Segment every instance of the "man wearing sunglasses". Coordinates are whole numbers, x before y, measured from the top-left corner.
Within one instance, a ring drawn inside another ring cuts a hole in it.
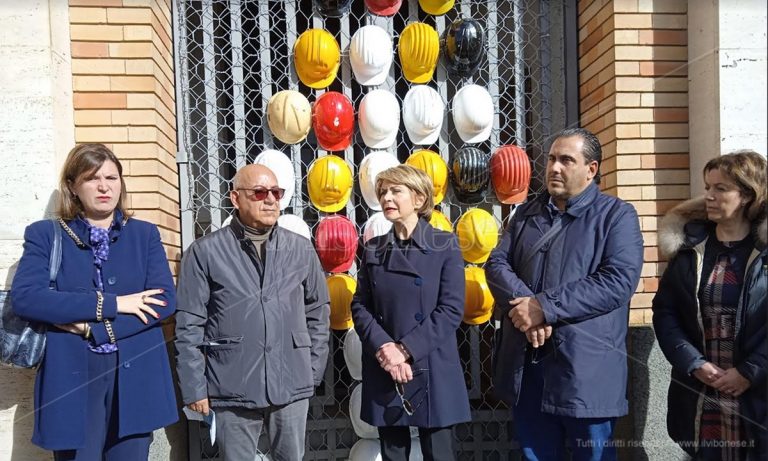
[[[177,367],[183,401],[191,410],[206,414],[214,409],[220,453],[225,461],[255,459],[261,429],[266,424],[270,442],[270,455],[272,460],[300,460],[304,453],[308,401],[321,381],[327,361],[329,333],[329,295],[319,260],[308,239],[276,225],[280,210],[279,201],[285,191],[279,187],[274,173],[263,165],[249,165],[236,172],[230,197],[236,211],[231,224],[195,241],[186,251],[182,260],[178,286],[179,302],[176,319]]]

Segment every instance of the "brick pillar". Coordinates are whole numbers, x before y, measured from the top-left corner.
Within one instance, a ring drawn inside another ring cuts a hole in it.
[[[651,320],[650,305],[665,265],[658,254],[656,231],[659,217],[690,194],[689,179],[687,49],[687,0],[656,2],[649,0],[580,0],[579,5],[579,50],[581,125],[597,134],[603,146],[603,190],[633,204],[639,213],[645,244],[645,260],[641,280],[631,304],[630,324],[649,324]]]
[[[123,164],[128,193],[128,206],[138,218],[150,221],[158,225],[172,269],[175,274],[180,256],[180,231],[177,166],[175,162],[176,136],[171,9],[170,0],[69,0],[74,103],[75,137],[76,143],[101,142],[112,148]]]

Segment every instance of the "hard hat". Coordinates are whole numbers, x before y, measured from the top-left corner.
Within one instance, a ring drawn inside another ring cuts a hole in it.
[[[414,22],[405,27],[400,36],[398,46],[399,56],[404,77],[412,83],[425,83],[431,80],[439,58],[439,37],[437,31],[432,27],[422,22]]]
[[[267,149],[256,156],[253,163],[265,166],[271,170],[276,176],[278,187],[285,190],[285,194],[280,200],[280,210],[284,209],[289,205],[295,190],[295,182],[294,167],[292,161],[283,153],[277,150],[271,149]]]
[[[451,23],[444,33],[442,47],[444,51],[446,62],[446,67],[449,73],[462,77],[471,77],[478,68],[483,58],[486,54],[485,45],[485,31],[479,22],[470,18],[460,18]]]
[[[490,253],[496,246],[498,242],[498,238],[499,228],[493,216],[486,211],[478,208],[472,208],[463,214],[460,218],[456,226],[456,232],[463,258],[468,262],[476,264],[482,263],[486,261]]]
[[[344,336],[343,343],[343,355],[347,369],[352,379],[359,381],[362,379],[362,344],[354,328],[350,328]]]
[[[311,240],[311,230],[305,221],[301,217],[291,214],[281,214],[278,218],[277,222],[280,227],[298,234],[310,240]]]
[[[361,419],[362,388],[363,384],[356,384],[351,393],[349,403],[349,413],[351,422],[356,435],[363,441],[372,441],[377,447],[377,453],[379,443],[378,438],[379,436],[377,427],[370,425]],[[375,458],[363,458],[373,461]],[[352,457],[350,452],[350,460],[357,459]],[[377,459],[381,460],[380,455]]]
[[[309,102],[306,97],[297,91],[289,90],[285,90],[277,93],[270,98],[267,108],[267,119],[270,130],[279,140],[287,144],[295,144],[305,139],[311,128],[311,107]]]
[[[416,151],[409,156],[405,163],[426,172],[433,182],[434,201],[436,205],[441,202],[447,189],[448,173],[447,165],[440,155],[430,150],[421,149]]]
[[[351,101],[346,95],[333,91],[328,91],[317,98],[312,108],[312,123],[319,146],[323,149],[330,151],[338,151],[343,150],[350,146],[354,130],[354,109]]]
[[[455,127],[461,139],[467,143],[478,143],[486,141],[490,135],[494,117],[494,108],[491,96],[487,90],[479,85],[469,84],[461,88],[455,95],[453,99],[452,113]]]
[[[299,36],[294,46],[294,62],[297,74],[301,82],[311,88],[320,89],[328,87],[336,77],[341,55],[338,43],[331,33],[322,29],[308,29]]]
[[[442,15],[451,9],[454,5],[454,0],[419,0],[419,4],[422,10],[428,14],[437,16],[438,15]]]
[[[329,155],[319,158],[312,162],[307,173],[308,191],[311,202],[319,210],[325,212],[335,212],[341,210],[346,204],[349,199],[352,189],[352,173],[350,168],[343,159],[333,155]]]
[[[349,11],[353,0],[314,0],[315,9],[322,17],[337,18],[343,17]]]
[[[377,212],[370,216],[364,225],[363,230],[363,243],[367,243],[371,238],[387,234],[391,230],[393,223],[387,220],[382,212]]]
[[[450,175],[453,187],[455,197],[462,203],[477,203],[483,200],[487,192],[487,188],[489,181],[489,155],[475,147],[465,146],[458,150],[450,161]]]
[[[485,272],[483,268],[475,266],[469,266],[465,268],[465,302],[463,320],[466,323],[472,325],[479,325],[488,321],[491,318],[494,301],[487,282]]]
[[[340,273],[331,275],[326,278],[330,300],[330,321],[331,329],[338,330],[347,330],[353,327],[353,323],[351,312],[351,304],[353,296],[356,290],[357,283],[354,278],[346,274]]]
[[[365,0],[365,4],[369,12],[376,15],[383,16],[391,16],[395,14],[400,8],[403,0]]]
[[[397,99],[391,92],[381,89],[376,89],[367,93],[360,102],[358,113],[358,123],[361,135],[366,146],[373,148],[389,148],[395,141],[400,121],[400,107]]]
[[[403,101],[403,118],[406,130],[412,143],[426,145],[434,144],[437,140],[442,126],[445,106],[441,97],[433,88],[426,85],[414,85],[407,93]]]
[[[393,42],[388,32],[381,27],[374,25],[367,25],[357,30],[352,37],[349,48],[349,59],[355,78],[361,85],[370,86],[380,85],[386,80],[393,60]]]
[[[437,210],[433,210],[429,223],[436,229],[448,232],[453,232],[453,227],[451,222],[444,214]]]
[[[531,175],[531,169],[529,157],[523,149],[513,144],[500,146],[495,152],[490,159],[491,178],[497,199],[503,204],[515,204],[524,202],[527,198]]]
[[[349,270],[354,261],[358,243],[358,237],[356,226],[346,217],[339,215],[333,215],[320,219],[315,232],[315,246],[323,269],[327,272],[343,272]]]
[[[400,164],[396,156],[388,151],[372,151],[362,159],[358,172],[358,181],[361,193],[368,207],[374,210],[381,210],[375,183],[376,177],[380,172]]]

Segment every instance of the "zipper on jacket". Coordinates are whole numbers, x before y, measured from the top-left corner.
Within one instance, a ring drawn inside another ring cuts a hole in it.
[[[706,346],[703,322],[699,297],[699,292],[703,270],[703,254],[708,239],[705,239],[693,248],[696,258],[696,272],[694,297],[696,302],[696,314],[699,327],[700,337],[700,342],[703,351]],[[695,452],[699,452],[700,426],[700,422],[703,409],[704,398],[706,391],[706,385],[704,385],[704,391],[698,393],[698,398],[696,408],[696,416],[694,422],[694,447]]]

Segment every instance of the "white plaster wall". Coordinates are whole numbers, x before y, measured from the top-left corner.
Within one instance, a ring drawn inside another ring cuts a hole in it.
[[[691,196],[703,193],[702,170],[707,161],[714,156],[738,149],[751,148],[766,156],[768,152],[768,105],[768,84],[766,38],[768,6],[764,0],[688,0],[689,91],[689,119]]]
[[[721,152],[724,153],[738,149],[751,148],[765,156],[768,151],[768,143],[766,127],[768,123],[768,107],[766,103],[768,96],[768,77],[765,69],[768,64],[766,43],[768,4],[763,0],[720,0],[719,29],[719,78],[721,138]]]
[[[74,143],[68,9],[66,1],[54,0],[0,0],[0,107],[0,223],[0,290],[8,290],[14,269],[22,250],[23,232],[26,225],[44,216],[57,180],[56,175],[65,156]],[[32,398],[34,371],[0,367],[0,461],[15,460],[49,460],[51,455],[33,446],[30,441],[33,423]]]

